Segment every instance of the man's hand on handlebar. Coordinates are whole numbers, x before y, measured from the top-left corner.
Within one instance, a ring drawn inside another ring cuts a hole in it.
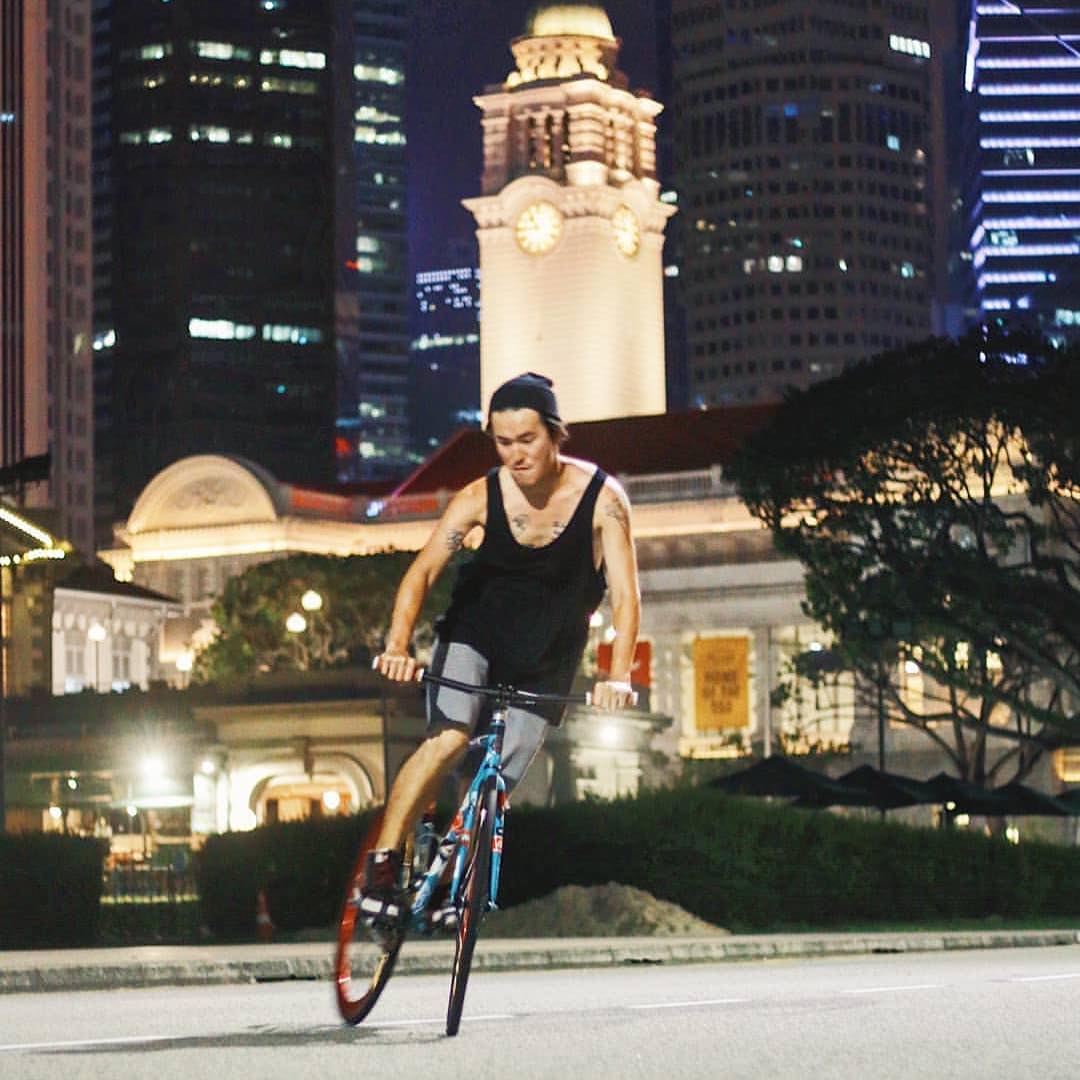
[[[373,668],[391,681],[400,682],[411,682],[416,681],[421,669],[414,657],[402,653],[385,652],[375,657],[372,664]]]
[[[613,680],[600,680],[595,683],[590,700],[593,707],[604,710],[618,710],[633,707],[637,702],[638,694],[633,691],[630,683]]]

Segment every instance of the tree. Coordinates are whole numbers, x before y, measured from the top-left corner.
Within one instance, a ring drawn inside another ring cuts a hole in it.
[[[853,366],[836,378],[788,396],[769,426],[747,441],[734,466],[735,480],[748,507],[771,529],[778,549],[801,560],[806,570],[806,612],[830,633],[835,643],[825,656],[803,655],[795,665],[812,681],[843,669],[852,672],[858,690],[898,719],[922,730],[951,756],[959,775],[981,783],[1009,769],[1023,776],[1046,749],[1080,740],[1080,583],[1078,451],[1075,412],[1080,352],[1058,352],[1038,340],[972,335],[960,341],[933,340]],[[1007,738],[1009,747],[996,761],[988,760],[988,739]],[[904,683],[917,677],[922,685],[921,701]]]
[[[333,667],[365,658],[379,649],[389,625],[396,588],[413,557],[409,552],[344,557],[299,555],[259,564],[230,580],[211,610],[218,632],[211,643],[197,655],[193,675],[197,681],[210,682],[227,677],[279,670]],[[444,573],[428,598],[417,626],[417,640],[422,644],[432,637],[432,620],[448,603],[452,573]],[[304,611],[300,601],[308,590],[318,593],[323,605],[318,610]],[[294,634],[285,627],[290,614],[303,613],[307,625],[303,631]]]

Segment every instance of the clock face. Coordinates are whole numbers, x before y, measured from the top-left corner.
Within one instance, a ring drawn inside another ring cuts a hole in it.
[[[611,219],[612,230],[617,248],[624,256],[631,257],[636,255],[640,246],[640,227],[637,217],[628,206],[622,205],[616,209]]]
[[[515,229],[517,241],[524,252],[534,255],[541,255],[550,251],[558,241],[562,228],[562,215],[556,206],[546,200],[529,205],[518,218]]]

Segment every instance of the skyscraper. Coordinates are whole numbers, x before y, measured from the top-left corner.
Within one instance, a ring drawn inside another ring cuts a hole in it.
[[[347,35],[337,32],[342,10],[328,0],[251,0],[227,4],[198,0],[147,4],[139,0],[113,0],[107,46],[111,89],[108,126],[111,216],[108,257],[101,264],[112,325],[98,327],[96,337],[113,376],[106,392],[110,422],[99,445],[114,488],[113,520],[126,516],[136,495],[153,475],[177,458],[203,452],[226,452],[252,459],[280,476],[308,483],[332,483],[338,324],[339,230],[351,230],[351,205],[338,206],[338,175],[347,155],[336,110],[349,107],[335,80],[352,69]]]
[[[929,0],[899,2],[725,5],[706,0],[672,0],[672,17],[676,176],[683,239],[679,269],[686,312],[690,401],[705,405],[775,401],[789,385],[801,386],[836,373],[847,363],[931,333],[935,272],[934,223],[945,214],[943,183],[935,182],[934,161],[943,137]]]
[[[480,419],[480,274],[474,266],[458,266],[420,272],[415,277],[413,326],[416,332],[410,347],[410,411],[413,448],[423,458],[443,442],[458,428],[478,423]]]
[[[401,474],[408,466],[408,289],[405,214],[406,168],[405,106],[406,50],[410,0],[352,0],[354,44],[350,72],[352,76],[350,142],[352,146],[356,221],[347,264],[352,273],[344,303],[357,306],[351,314],[356,326],[355,337],[339,339],[339,401],[337,419],[337,477],[344,481],[385,478]]]
[[[968,199],[974,304],[983,319],[1032,326],[1059,343],[1080,340],[1080,5],[1035,6],[1006,2],[976,4],[972,1],[964,88],[968,91],[971,177]]]
[[[55,531],[85,552],[93,548],[93,422],[91,376],[90,127],[90,0],[2,0],[0,7],[0,365],[0,467],[50,452],[50,480],[25,492],[25,502],[55,511]]]

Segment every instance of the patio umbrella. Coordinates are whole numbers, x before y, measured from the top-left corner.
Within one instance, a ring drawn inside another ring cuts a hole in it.
[[[760,760],[753,765],[729,776],[717,778],[709,782],[711,786],[731,794],[761,796],[774,796],[803,798],[831,795],[843,797],[846,793],[842,787],[822,774],[799,765],[784,756],[772,756]],[[828,805],[816,801],[813,805]]]
[[[1075,815],[1080,815],[1080,787],[1073,787],[1059,793],[1055,796],[1056,801],[1067,808],[1070,814]]]
[[[1008,799],[997,791],[984,788],[948,775],[943,772],[937,774],[925,783],[931,789],[941,803],[954,803],[956,811],[970,814],[1003,816],[1009,812]]]
[[[839,783],[865,795],[866,801],[860,805],[873,806],[883,810],[922,804],[939,802],[936,792],[923,782],[901,775],[881,771],[867,764],[854,769],[839,778]]]
[[[1068,816],[1073,813],[1080,813],[1080,806],[1074,811],[1059,798],[1053,797],[1016,781],[995,790],[1007,798],[1009,804],[1008,813],[1014,815]]]

